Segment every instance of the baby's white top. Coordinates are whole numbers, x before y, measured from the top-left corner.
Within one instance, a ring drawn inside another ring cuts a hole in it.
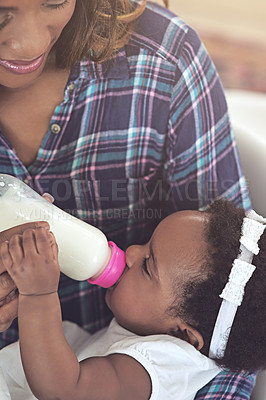
[[[64,330],[67,339],[77,356],[79,360],[94,356],[105,356],[114,353],[121,353],[129,355],[142,364],[149,374],[152,382],[152,392],[150,400],[192,400],[198,390],[218,374],[220,370],[212,360],[204,356],[191,345],[182,340],[165,335],[138,336],[124,329],[113,319],[109,326],[93,335],[91,335],[73,323],[64,322]],[[0,365],[11,395],[12,400],[31,400],[36,398],[31,394],[27,385],[20,360],[18,343],[14,343],[0,351]]]

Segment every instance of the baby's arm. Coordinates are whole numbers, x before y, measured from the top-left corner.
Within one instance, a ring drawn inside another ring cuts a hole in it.
[[[2,261],[18,288],[19,292],[18,313],[21,356],[24,369],[30,387],[36,397],[40,399],[56,399],[65,400],[94,399],[117,400],[122,399],[133,400],[150,399],[151,385],[149,376],[145,369],[134,359],[126,355],[116,354],[105,357],[98,357],[87,359],[79,363],[73,351],[66,341],[62,327],[61,310],[57,291],[60,273],[57,257],[57,248],[54,236],[44,228],[28,230],[21,235],[16,235],[1,246],[0,250]]]

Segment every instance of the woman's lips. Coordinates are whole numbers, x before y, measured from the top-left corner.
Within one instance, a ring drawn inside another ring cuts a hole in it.
[[[45,53],[39,57],[31,61],[13,60],[4,60],[0,59],[0,66],[2,66],[12,72],[18,74],[27,74],[33,72],[38,69],[41,65],[44,59],[45,55]]]

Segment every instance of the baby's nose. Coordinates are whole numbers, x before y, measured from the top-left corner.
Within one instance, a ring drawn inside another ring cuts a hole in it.
[[[138,245],[133,245],[129,247],[128,247],[126,251],[126,263],[129,269],[130,268],[131,268],[139,257],[141,256],[141,251],[143,247],[144,246]]]

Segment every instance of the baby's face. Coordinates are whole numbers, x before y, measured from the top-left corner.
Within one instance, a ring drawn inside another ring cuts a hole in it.
[[[127,249],[126,256],[127,269],[118,284],[107,291],[106,301],[120,325],[127,329],[140,335],[169,333],[176,325],[176,321],[165,312],[179,294],[173,292],[173,287],[180,287],[189,280],[190,275],[200,272],[202,257],[206,254],[207,246],[204,240],[204,214],[197,211],[182,211],[173,214],[163,220],[157,227],[148,243],[144,245],[131,246]]]

